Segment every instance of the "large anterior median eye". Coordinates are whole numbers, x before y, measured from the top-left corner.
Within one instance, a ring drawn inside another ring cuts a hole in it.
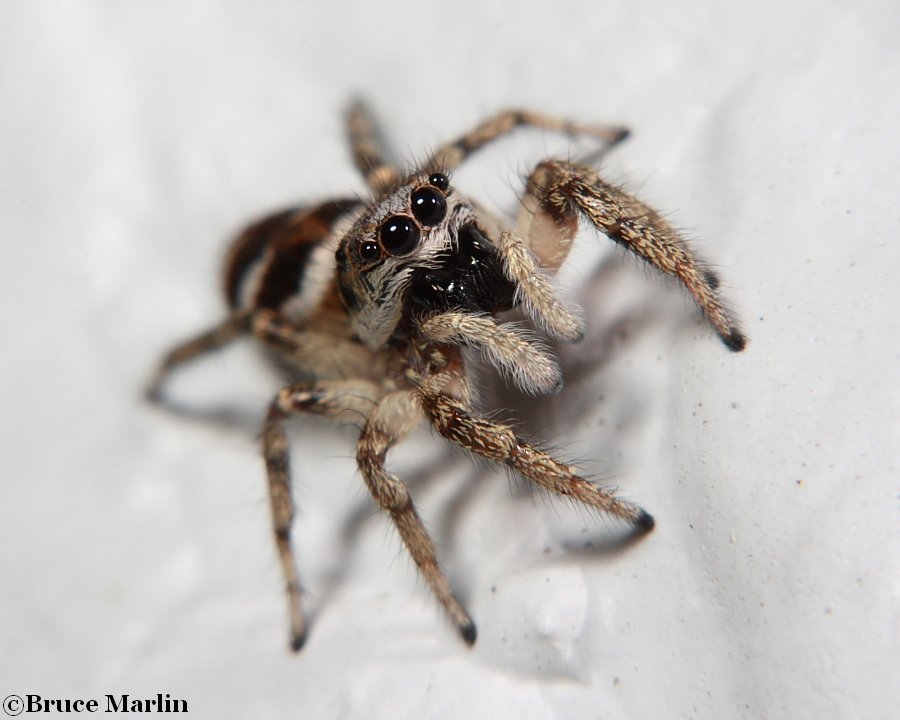
[[[430,187],[422,187],[412,193],[411,204],[413,214],[417,220],[425,226],[434,226],[442,221],[446,213],[446,201],[442,193]]]
[[[398,215],[387,218],[382,225],[380,231],[381,244],[391,255],[404,255],[410,253],[417,245],[420,238],[420,231],[413,219]]]

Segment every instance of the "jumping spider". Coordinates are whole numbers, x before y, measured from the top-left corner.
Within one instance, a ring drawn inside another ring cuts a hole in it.
[[[742,350],[746,340],[717,293],[718,281],[662,216],[625,191],[603,180],[590,166],[552,159],[541,162],[528,178],[516,230],[512,230],[450,184],[450,172],[482,147],[522,125],[595,138],[610,148],[628,134],[624,129],[581,125],[529,112],[505,111],[437,150],[420,168],[407,175],[388,162],[371,118],[362,105],[354,105],[347,114],[347,129],[355,163],[373,194],[368,202],[353,197],[286,209],[250,225],[233,243],[225,268],[225,292],[231,312],[221,324],[170,351],[149,388],[149,395],[159,400],[164,379],[179,365],[249,334],[297,370],[296,380],[276,393],[261,430],[275,536],[288,594],[291,648],[299,651],[308,633],[301,608],[301,586],[290,538],[293,510],[285,420],[294,413],[310,413],[363,424],[355,456],[367,488],[391,518],[420,572],[468,645],[474,643],[477,629],[439,567],[432,542],[403,483],[384,468],[387,452],[424,419],[442,436],[474,455],[504,465],[541,487],[617,517],[642,534],[653,529],[653,516],[520,438],[511,428],[475,413],[463,348],[474,348],[522,390],[542,396],[560,389],[562,376],[554,356],[517,325],[499,321],[498,314],[518,307],[552,338],[577,342],[584,329],[579,312],[557,300],[550,279],[567,257],[581,220],[662,271],[681,280],[729,350]]]

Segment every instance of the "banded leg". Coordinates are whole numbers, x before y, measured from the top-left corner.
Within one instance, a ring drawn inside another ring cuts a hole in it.
[[[384,398],[364,429],[358,444],[357,461],[366,484],[375,499],[389,514],[420,573],[457,627],[464,641],[471,646],[476,638],[476,626],[453,593],[448,581],[438,564],[434,545],[417,513],[407,489],[397,477],[385,470],[384,464],[387,451],[421,419],[415,394],[409,391],[398,391]]]
[[[148,386],[145,392],[148,399],[158,402],[162,396],[162,387],[169,374],[177,367],[199,356],[218,350],[248,331],[250,314],[245,311],[236,311],[219,325],[177,346],[167,353]]]
[[[641,532],[648,532],[655,526],[652,516],[640,507],[615,497],[613,492],[579,476],[576,468],[558,461],[545,452],[533,447],[518,437],[509,426],[472,416],[461,402],[445,394],[422,392],[421,397],[422,408],[436,430],[443,436],[471,453],[508,466],[527,479],[556,494],[567,497],[610,514],[625,521]]]
[[[376,124],[368,108],[361,102],[357,101],[351,105],[346,114],[346,129],[355,165],[362,174],[367,184],[375,193],[379,193],[398,183],[400,179],[398,169],[386,159],[386,151]]]
[[[438,149],[427,167],[431,171],[450,171],[462,163],[472,154],[487,144],[520,127],[532,127],[549,130],[569,135],[585,135],[597,138],[608,144],[606,150],[627,138],[629,131],[622,127],[608,127],[585,125],[522,110],[508,110],[488,119],[469,132]]]
[[[336,419],[360,420],[369,416],[377,403],[378,389],[375,384],[365,381],[324,381],[313,385],[299,384],[284,388],[273,399],[263,426],[262,440],[276,544],[287,590],[290,627],[290,647],[295,651],[301,650],[306,637],[306,627],[301,605],[301,588],[296,560],[291,542],[291,529],[294,513],[289,465],[289,447],[283,421],[291,414],[308,413],[317,414]]]
[[[603,180],[592,169],[559,161],[546,161],[537,167],[529,178],[527,194],[523,204],[525,214],[519,217],[527,224],[528,245],[545,267],[556,269],[567,254],[577,230],[579,217],[583,217],[600,232],[668,275],[676,277],[688,290],[726,346],[735,352],[745,348],[746,339],[718,293],[719,278],[704,266],[677,231],[657,212],[623,190]]]

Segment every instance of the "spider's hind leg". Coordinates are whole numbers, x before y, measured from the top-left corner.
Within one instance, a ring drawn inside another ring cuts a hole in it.
[[[171,372],[180,366],[200,356],[216,351],[229,344],[237,338],[248,331],[250,322],[250,313],[239,309],[218,325],[203,333],[177,346],[167,353],[145,391],[146,397],[155,402],[160,402],[163,396],[162,389]]]
[[[552,131],[572,136],[579,135],[597,138],[605,144],[602,150],[604,152],[626,139],[629,134],[628,129],[620,126],[599,126],[583,124],[524,110],[506,110],[489,118],[461,136],[439,148],[434,154],[432,160],[427,167],[433,171],[449,171],[454,169],[474,153],[486,145],[510,133],[518,127],[530,127]]]
[[[380,132],[369,108],[362,101],[356,101],[348,109],[345,119],[347,136],[350,144],[354,162],[370,189],[377,193],[387,190],[400,180],[398,169],[387,158],[388,154]]]

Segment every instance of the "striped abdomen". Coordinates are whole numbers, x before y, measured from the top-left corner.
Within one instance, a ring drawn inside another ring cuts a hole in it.
[[[335,264],[334,255],[340,235],[354,219],[363,204],[355,199],[332,201],[307,208],[293,208],[268,216],[246,228],[235,240],[227,257],[225,269],[225,294],[230,307],[273,310],[295,322],[305,321],[314,315],[344,313],[335,285]]]

